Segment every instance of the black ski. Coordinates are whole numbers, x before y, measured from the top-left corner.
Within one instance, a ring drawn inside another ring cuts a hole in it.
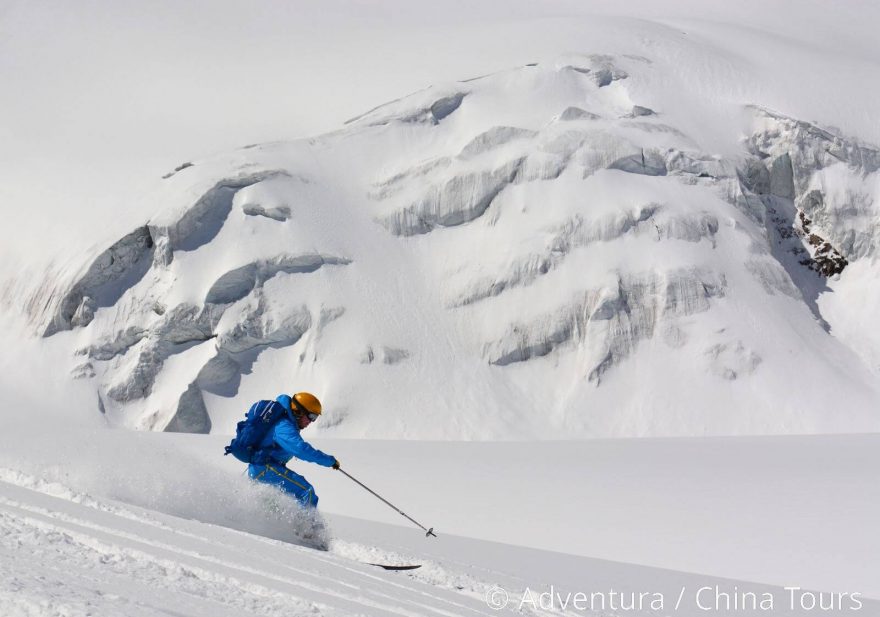
[[[368,563],[368,565],[371,565],[383,568],[383,569],[392,571],[413,570],[421,567],[421,564],[409,565],[392,565],[373,563]]]

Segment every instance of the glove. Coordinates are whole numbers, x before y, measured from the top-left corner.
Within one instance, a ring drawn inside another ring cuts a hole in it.
[[[338,459],[334,459],[334,462],[331,469],[338,470],[340,469],[340,461],[339,463]]]

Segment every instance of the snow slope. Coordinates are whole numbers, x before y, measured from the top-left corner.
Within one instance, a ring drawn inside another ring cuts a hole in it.
[[[707,97],[699,85],[676,82],[678,59],[569,53],[555,60],[427,89],[356,117],[343,130],[307,140],[253,146],[171,171],[151,198],[159,213],[86,261],[73,260],[50,269],[29,296],[27,310],[37,330],[67,354],[72,377],[92,384],[97,406],[112,426],[188,432],[231,431],[242,403],[278,389],[278,378],[332,397],[324,432],[336,436],[474,439],[862,432],[880,429],[880,386],[868,338],[852,348],[834,329],[855,315],[844,309],[832,322],[819,311],[821,296],[836,293],[828,285],[851,263],[873,272],[879,234],[875,196],[880,150],[851,136],[756,106]],[[724,133],[704,131],[668,100],[672,86],[695,115],[719,115]],[[480,413],[448,413],[451,406]]]
[[[349,542],[364,546],[356,550],[375,555],[391,552],[438,561],[454,573],[463,569],[491,587],[492,579],[474,574],[482,568],[510,574],[526,585],[553,584],[578,590],[599,579],[605,587],[651,590],[659,569],[693,573],[690,582],[723,579],[861,595],[880,600],[880,548],[873,524],[880,514],[880,495],[875,478],[879,451],[876,434],[802,437],[651,439],[485,443],[355,440],[317,440],[315,445],[337,456],[348,471],[441,536],[436,543],[356,485],[331,470],[301,463],[290,466],[314,482],[339,550]],[[222,436],[109,430],[98,425],[87,429],[75,414],[90,418],[88,407],[52,408],[39,401],[20,400],[14,409],[25,411],[9,418],[0,440],[0,464],[5,482],[98,506],[111,502],[213,528],[222,527],[285,543],[302,543],[302,522],[293,503],[273,499],[273,493],[248,481],[239,462],[220,455],[227,439]],[[532,563],[528,549],[544,556]],[[502,550],[491,542],[519,548]],[[628,564],[654,567],[649,572]],[[364,521],[391,526],[376,528]]]
[[[4,615],[75,615],[98,614],[151,615],[181,614],[192,615],[354,615],[421,615],[486,614],[479,589],[453,590],[450,576],[440,584],[428,585],[417,576],[401,577],[351,560],[231,530],[105,502],[84,505],[77,499],[69,501],[3,482],[1,509],[4,553],[20,555],[15,561],[5,557],[0,608]]]
[[[703,93],[746,101],[767,97],[765,104],[794,116],[834,125],[877,144],[880,134],[873,111],[878,74],[874,24],[880,19],[876,2],[853,0],[830,6],[818,0],[778,1],[744,0],[735,4],[694,0],[608,2],[600,0],[488,0],[446,3],[442,10],[429,1],[379,0],[370,3],[330,0],[319,6],[299,0],[270,0],[257,6],[243,0],[125,5],[99,0],[80,5],[10,0],[0,10],[0,77],[7,86],[0,94],[4,118],[0,193],[6,219],[16,223],[0,229],[5,263],[18,254],[17,267],[26,267],[38,256],[33,242],[42,230],[50,237],[60,234],[79,251],[93,243],[95,227],[107,228],[108,236],[120,236],[152,213],[139,209],[130,196],[181,162],[251,143],[313,135],[336,129],[344,120],[385,101],[432,84],[553,58],[562,52],[666,54],[684,59],[676,69],[688,82],[704,84]],[[718,124],[719,117],[698,118],[708,131]],[[723,81],[710,79],[714,71],[723,71]]]
[[[810,610],[789,610],[790,593],[781,587],[646,567],[460,537],[441,531],[438,539],[425,539],[420,531],[331,515],[330,524],[338,538],[328,554],[271,538],[285,529],[280,525],[266,536],[238,531],[241,521],[225,520],[223,525],[162,513],[169,508],[188,508],[165,495],[140,494],[134,500],[151,501],[150,509],[72,490],[63,484],[4,469],[0,483],[0,547],[3,586],[0,601],[4,615],[166,614],[205,615],[303,615],[447,615],[492,614],[486,599],[509,598],[512,613],[529,615],[558,614],[562,611],[517,610],[528,589],[536,594],[548,592],[596,594],[594,608],[605,602],[605,611],[570,610],[564,614],[638,615],[697,614],[756,615],[767,611],[738,608],[729,610],[715,598],[715,587],[735,598],[747,593],[772,597],[774,615],[810,615]],[[859,582],[871,586],[869,570],[860,578],[842,578],[860,568],[876,567],[875,561],[841,566],[825,561],[822,570],[841,578],[813,587],[791,572],[784,586],[823,590],[823,602],[842,602],[839,609],[822,614],[872,614],[880,608],[877,587],[859,587]],[[236,515],[233,495],[204,493],[199,502],[209,521]],[[542,526],[514,503],[494,503],[495,521],[500,510],[532,538],[541,538]],[[82,475],[84,456],[71,468],[67,483],[88,484],[99,491],[128,492],[118,483],[102,485]],[[362,562],[422,563],[424,568],[410,573],[387,573]],[[197,474],[186,471],[162,484],[171,491],[186,487],[191,499]],[[465,485],[459,496],[476,511],[483,500]],[[137,463],[129,458],[120,467],[150,484],[150,472],[137,472]],[[642,593],[643,610],[611,610],[611,606],[633,606]],[[802,598],[820,597],[818,592],[796,591],[798,606]],[[170,457],[182,462],[181,449],[175,447]],[[664,610],[649,605],[660,597]],[[242,492],[258,490],[243,481]],[[643,514],[642,523],[659,524]],[[717,545],[716,561],[726,551]],[[686,499],[693,499],[693,492],[682,492]],[[841,550],[847,542],[838,536]]]

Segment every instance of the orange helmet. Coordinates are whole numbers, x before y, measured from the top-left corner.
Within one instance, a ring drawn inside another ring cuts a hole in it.
[[[291,399],[293,411],[302,414],[311,414],[316,416],[322,414],[322,406],[318,398],[312,394],[307,392],[298,392]]]

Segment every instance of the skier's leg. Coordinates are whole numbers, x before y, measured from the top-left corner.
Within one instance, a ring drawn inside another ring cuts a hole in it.
[[[317,507],[318,499],[313,486],[302,476],[284,467],[271,464],[266,466],[266,474],[258,479],[277,486],[286,492],[294,495],[305,508],[313,508]]]

